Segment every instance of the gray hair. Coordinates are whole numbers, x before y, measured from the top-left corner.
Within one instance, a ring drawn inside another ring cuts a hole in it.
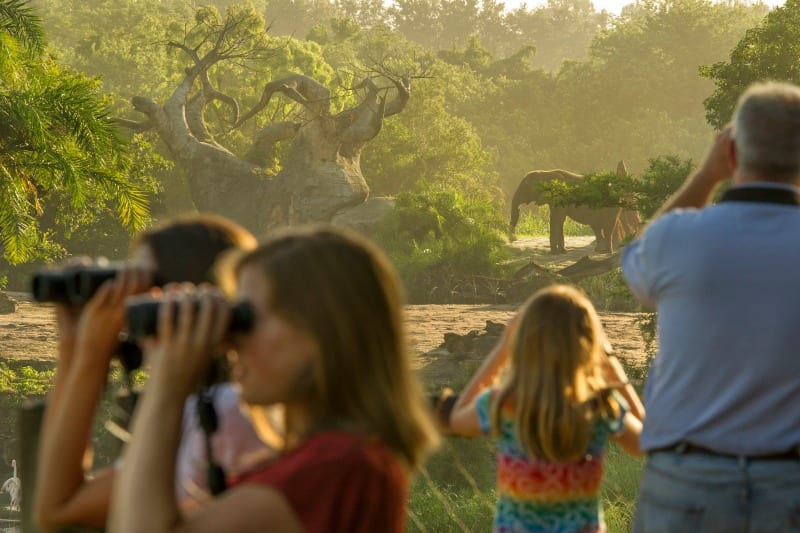
[[[733,136],[737,153],[738,167],[763,179],[779,181],[791,181],[800,176],[800,87],[786,83],[769,82],[752,85],[743,93],[738,102],[733,117]]]

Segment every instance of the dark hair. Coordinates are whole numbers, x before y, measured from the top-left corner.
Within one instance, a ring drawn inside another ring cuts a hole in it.
[[[206,213],[177,216],[139,234],[134,243],[134,248],[146,244],[152,252],[158,269],[159,279],[162,283],[177,282],[191,282],[197,284],[204,282],[216,283],[216,272],[214,267],[221,255],[235,249],[253,249],[257,242],[250,232],[236,223],[226,218]]]

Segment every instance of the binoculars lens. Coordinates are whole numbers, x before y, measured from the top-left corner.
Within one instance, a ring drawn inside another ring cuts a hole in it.
[[[32,281],[32,294],[35,301],[42,302],[58,302],[81,305],[87,302],[97,291],[105,281],[115,278],[119,270],[119,266],[103,266],[93,265],[68,268],[57,270],[43,269],[34,274]]]

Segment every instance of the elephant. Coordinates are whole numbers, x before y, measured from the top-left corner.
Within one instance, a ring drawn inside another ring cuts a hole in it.
[[[596,208],[582,205],[572,206],[550,206],[550,250],[552,254],[565,253],[563,227],[567,216],[579,223],[589,225],[595,234],[596,240],[596,251],[602,253],[611,253],[627,235],[638,232],[639,221],[638,214],[634,211],[617,207]],[[511,217],[511,231],[515,229],[520,215],[519,210],[522,205],[533,202],[541,205],[540,194],[537,184],[558,180],[571,184],[582,179],[582,175],[559,169],[552,170],[535,170],[528,173],[519,184],[512,198]],[[617,170],[618,174],[627,172],[621,160]]]

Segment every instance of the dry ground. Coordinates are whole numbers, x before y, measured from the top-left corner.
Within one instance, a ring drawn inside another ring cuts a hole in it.
[[[516,308],[508,305],[413,305],[406,308],[406,317],[411,345],[418,356],[441,345],[445,331],[465,334],[472,330],[482,330],[487,320],[507,322]],[[18,312],[12,314],[0,315],[0,358],[11,358],[44,362],[53,359],[56,349],[56,334],[53,313],[49,306],[33,303],[25,293],[11,293],[19,302]],[[553,256],[548,253],[548,239],[544,237],[518,239],[513,245],[529,253],[537,264],[559,268],[570,264],[585,255],[593,255],[592,237],[567,237],[567,254]],[[612,343],[621,357],[637,359],[643,355],[643,343],[639,331],[634,322],[637,313],[600,313]],[[427,358],[419,358],[419,367],[428,364]]]

